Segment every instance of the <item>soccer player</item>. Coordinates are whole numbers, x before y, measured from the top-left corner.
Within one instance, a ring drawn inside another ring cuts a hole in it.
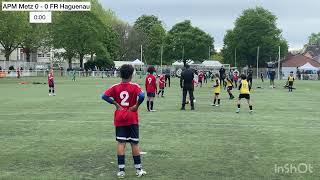
[[[76,71],[74,69],[72,72],[72,81],[76,81]]]
[[[201,70],[198,75],[198,85],[199,83],[201,88],[203,83],[204,78],[204,74]]]
[[[232,93],[231,92],[233,87],[233,83],[229,76],[226,78],[227,86],[227,91],[229,95],[229,99],[234,99],[234,97]]]
[[[238,70],[234,71],[233,76],[233,81],[235,84],[234,85],[236,89],[238,85],[238,79],[239,79],[238,75],[238,71],[236,71]]]
[[[213,89],[214,89],[214,100],[212,106],[218,106],[216,107],[220,106],[220,98],[219,96],[221,91],[220,80],[219,74],[215,74]],[[218,104],[215,103],[217,102]]]
[[[158,97],[160,94],[161,92],[161,97],[164,97],[165,81],[165,74],[161,74],[159,78],[159,86]]]
[[[248,82],[247,79],[246,75],[245,74],[241,74],[241,81],[239,85],[239,88],[240,92],[237,104],[238,108],[236,111],[236,113],[239,113],[240,111],[240,101],[243,97],[244,98],[246,99],[249,106],[250,112],[251,114],[253,111],[252,106],[250,100],[250,93],[251,87]]]
[[[147,108],[148,112],[153,112],[157,111],[153,109],[154,105],[154,98],[157,92],[156,76],[155,78],[154,74],[156,71],[154,67],[153,66],[149,66],[147,71],[149,74],[147,76],[145,80],[145,87],[147,94]]]
[[[125,178],[125,149],[126,143],[130,143],[131,145],[133,159],[136,170],[136,175],[139,177],[146,175],[146,171],[143,170],[141,164],[141,160],[139,144],[139,128],[138,113],[138,109],[144,100],[145,96],[139,85],[131,82],[132,77],[134,70],[133,66],[129,65],[123,65],[120,69],[120,75],[123,81],[119,83],[112,86],[104,92],[101,98],[111,104],[115,105],[116,109],[114,115],[114,125],[116,130],[117,150],[117,155],[119,171],[116,175],[120,178]]]
[[[291,71],[289,76],[288,79],[288,84],[289,92],[292,92],[293,88],[293,84],[295,79],[293,73],[293,71]]]
[[[54,96],[56,95],[55,92],[54,79],[53,70],[51,69],[49,70],[48,79],[49,92],[49,96]]]

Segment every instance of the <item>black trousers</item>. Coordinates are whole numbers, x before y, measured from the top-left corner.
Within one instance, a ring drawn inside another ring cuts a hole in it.
[[[253,87],[252,86],[252,78],[247,78],[247,79],[249,86]]]
[[[167,87],[167,82],[168,80],[168,85],[170,88],[170,75],[167,75],[166,73],[165,78],[165,87]]]
[[[186,102],[186,98],[188,92],[189,94],[191,107],[194,107],[194,103],[193,99],[194,101],[193,89],[185,89],[184,87],[183,92],[182,106],[184,109]]]

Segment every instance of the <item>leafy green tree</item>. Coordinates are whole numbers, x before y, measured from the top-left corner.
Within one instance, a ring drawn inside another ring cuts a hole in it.
[[[234,64],[234,53],[236,49],[237,55],[237,65],[243,66],[246,65],[255,65],[257,57],[257,49],[259,45],[260,51],[259,62],[260,66],[266,65],[266,62],[272,59],[277,59],[278,55],[278,47],[281,46],[281,57],[283,57],[287,54],[288,50],[288,45],[286,40],[282,37],[281,32],[276,23],[277,17],[267,10],[260,7],[255,7],[257,8],[244,10],[240,17],[235,21],[235,26],[232,30],[228,30],[224,38],[224,45],[222,50],[222,54],[224,58],[224,63]]]
[[[212,59],[216,61],[223,62],[223,55],[222,57],[221,53],[215,53],[211,56],[211,60]]]
[[[309,37],[308,40],[309,38],[308,44],[311,45],[319,45],[320,47],[320,32],[316,33],[312,33]]]
[[[5,56],[6,61],[9,61],[11,53],[20,46],[23,40],[25,39],[26,35],[26,31],[29,22],[28,21],[28,17],[26,12],[12,12],[0,11],[0,43],[4,49],[3,52]]]
[[[168,64],[175,60],[179,59],[188,60],[186,59],[201,60],[208,59],[209,47],[212,54],[214,51],[214,39],[210,35],[198,28],[191,25],[191,21],[187,20],[177,24],[173,26],[171,30],[167,34],[165,41],[165,48],[164,52],[165,62]]]
[[[48,51],[49,51],[51,46],[50,44],[51,38],[50,40],[50,35],[49,26],[45,24],[28,24],[25,30],[26,35],[25,36],[21,44],[21,46],[24,50],[24,52],[26,55],[26,61],[29,62],[30,62],[30,57],[31,53],[36,53],[39,48],[45,49]]]
[[[99,50],[104,46],[102,40],[104,34],[105,36],[104,29],[105,27],[99,18],[98,18],[91,12],[63,12],[59,17],[54,23],[53,28],[53,43],[55,48],[61,48],[65,49],[67,55],[72,59],[70,55],[78,54],[80,62],[80,66],[82,69],[83,65],[84,56],[90,54]]]
[[[145,37],[145,39],[141,39],[141,44],[139,45],[135,45],[138,46],[143,45],[143,59],[147,61],[147,63],[152,64],[160,64],[161,48],[163,44],[166,33],[161,21],[156,16],[152,15],[148,16],[149,15],[143,15],[137,19],[133,27],[133,28],[137,30],[134,32],[140,32],[144,33],[139,36],[141,37]]]

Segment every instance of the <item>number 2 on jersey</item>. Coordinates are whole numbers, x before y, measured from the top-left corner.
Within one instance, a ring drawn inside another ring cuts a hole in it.
[[[129,106],[129,102],[126,101],[129,99],[129,93],[126,91],[122,91],[120,94],[120,98],[122,99],[121,104],[121,106]]]

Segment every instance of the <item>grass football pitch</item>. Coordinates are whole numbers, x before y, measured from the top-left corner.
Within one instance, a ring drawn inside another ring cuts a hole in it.
[[[192,112],[189,105],[186,111],[180,111],[181,101],[181,92],[177,79],[173,79],[171,87],[166,89],[164,98],[156,98],[155,107],[158,111],[153,113],[147,113],[145,102],[140,109],[140,140],[141,150],[147,154],[142,155],[142,164],[148,175],[141,179],[168,180],[182,179],[193,180],[206,180],[221,179],[225,180],[286,179],[316,180],[320,178],[320,81],[298,81],[294,84],[297,89],[290,93],[282,87],[284,81],[276,82],[278,88],[270,89],[267,82],[263,84],[254,82],[256,87],[261,85],[262,89],[253,88],[251,95],[254,106],[254,114],[249,114],[248,107],[243,99],[240,115],[235,113],[236,108],[235,100],[229,100],[226,91],[222,91],[221,107],[211,107],[213,91],[211,87],[212,83],[207,84],[195,90],[196,104],[196,111]],[[82,78],[73,83],[70,79],[56,78],[56,97],[49,97],[47,85],[18,84],[22,81],[33,82],[46,82],[46,78],[24,78],[20,80],[7,78],[0,80],[0,179],[25,179],[29,180],[46,179],[102,179],[109,180],[116,179],[117,170],[115,131],[113,125],[113,115],[114,107],[101,100],[100,96],[102,92],[112,84],[120,80],[115,78],[103,79]],[[130,147],[127,145],[126,160],[126,179],[136,179]],[[142,79],[135,79],[139,84],[143,84]],[[238,97],[238,90],[233,90],[234,95]],[[310,167],[306,173],[306,164]]]

